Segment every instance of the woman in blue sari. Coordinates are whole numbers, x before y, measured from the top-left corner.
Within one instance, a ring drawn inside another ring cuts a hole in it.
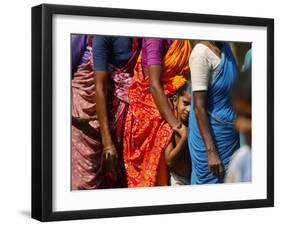
[[[227,168],[232,154],[239,146],[239,136],[234,127],[235,114],[231,104],[230,93],[231,86],[235,79],[237,72],[237,68],[235,60],[228,44],[223,42],[200,41],[194,48],[190,58],[190,62],[192,89],[192,93],[191,108],[189,118],[189,129],[188,142],[192,163],[192,167],[191,184],[202,184],[223,183],[225,172]]]

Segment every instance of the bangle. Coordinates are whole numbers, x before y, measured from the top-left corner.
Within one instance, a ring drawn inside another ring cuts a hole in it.
[[[106,151],[111,149],[115,147],[114,146],[113,144],[108,146],[107,146],[103,148],[103,151]]]

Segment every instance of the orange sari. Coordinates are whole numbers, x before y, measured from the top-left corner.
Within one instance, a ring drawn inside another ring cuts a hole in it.
[[[155,104],[149,88],[149,83],[148,78],[144,75],[141,64],[141,59],[139,59],[135,67],[133,80],[128,93],[130,103],[125,125],[124,138],[124,160],[127,177],[128,187],[143,187],[168,185],[168,170],[165,162],[164,151],[169,143],[173,132],[170,126],[160,114]],[[164,57],[162,61],[162,71],[161,81],[164,92],[166,96],[172,95],[174,91],[171,87],[171,83],[173,82],[173,78],[180,75],[186,77],[189,70],[188,62],[191,51],[191,45],[189,41],[181,40],[174,40]]]

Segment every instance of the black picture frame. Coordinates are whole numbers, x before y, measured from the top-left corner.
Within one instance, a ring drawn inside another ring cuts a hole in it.
[[[116,217],[140,215],[161,214],[186,212],[237,209],[247,208],[268,207],[274,206],[274,20],[266,18],[258,18],[196,14],[125,9],[92,7],[43,4],[32,8],[32,218],[42,221],[71,220],[76,219]],[[266,199],[239,201],[213,202],[209,203],[181,204],[176,204],[156,206],[150,206],[123,208],[115,208],[88,210],[79,210],[56,212],[52,211],[52,202],[53,198],[52,193],[52,128],[53,93],[52,64],[52,19],[55,14],[89,16],[118,18],[139,19],[204,23],[266,27],[267,31],[267,132],[267,195]]]

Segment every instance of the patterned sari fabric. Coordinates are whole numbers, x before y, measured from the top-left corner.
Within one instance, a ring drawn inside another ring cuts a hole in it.
[[[102,156],[101,139],[99,131],[99,124],[97,120],[89,121],[89,124],[82,129],[72,125],[72,189],[76,190],[87,189],[100,188],[104,186],[103,183],[104,179],[102,171],[102,166],[101,162]],[[85,50],[81,51],[83,54],[81,62],[73,76],[72,83],[72,116],[86,119],[92,117],[96,117],[94,73],[92,67],[92,49],[89,44]],[[73,51],[76,46],[73,46],[72,52]]]
[[[126,173],[125,172],[123,157],[123,138],[125,121],[129,106],[128,93],[128,89],[131,84],[133,79],[133,75],[134,67],[138,58],[140,51],[140,43],[138,39],[133,39],[133,53],[130,59],[126,65],[122,68],[118,68],[110,63],[109,67],[110,79],[110,83],[111,87],[109,93],[111,94],[108,105],[108,109],[110,109],[109,115],[110,119],[110,125],[111,133],[115,147],[117,151],[118,155],[118,169],[116,178],[111,178],[110,175],[107,178],[107,184],[111,184],[111,186],[116,188],[121,187],[127,187]]]
[[[215,72],[213,80],[210,82],[207,93],[207,101],[206,106],[211,134],[222,163],[224,170],[227,170],[230,159],[233,153],[239,146],[239,137],[234,127],[234,121],[236,116],[231,104],[230,91],[232,85],[236,77],[237,71],[237,66],[228,43],[224,43],[222,50],[222,58],[220,64]],[[194,102],[192,97],[189,118],[189,130],[188,141],[192,164],[191,184],[223,183],[225,173],[221,173],[219,176],[215,176],[208,171],[208,163],[205,145],[200,132],[194,110]]]
[[[168,179],[164,156],[163,152],[170,141],[173,130],[165,120],[161,116],[155,104],[151,93],[149,89],[149,84],[148,79],[144,74],[142,69],[141,60],[139,59],[136,65],[132,84],[129,88],[129,99],[130,103],[125,125],[124,138],[124,159],[127,177],[128,187],[141,187],[167,185]],[[179,75],[186,76],[189,69],[188,62],[191,50],[191,46],[189,41],[175,40],[169,48],[162,61],[162,73],[161,82],[163,86],[164,93],[168,96],[173,94],[170,88],[171,82],[173,78]]]
[[[119,69],[110,64],[111,90],[108,92],[114,94],[108,102],[110,113],[110,125],[115,146],[119,155],[119,169],[117,178],[114,178],[104,173],[101,137],[99,129],[99,124],[97,120],[90,121],[89,125],[80,130],[72,124],[72,189],[77,190],[101,188],[105,188],[122,187],[126,186],[126,179],[122,160],[123,132],[124,122],[128,107],[128,103],[127,90],[132,81],[133,69],[140,49],[136,40],[134,44],[132,57],[124,67]],[[96,112],[95,85],[92,58],[92,50],[89,44],[85,51],[77,71],[73,76],[72,85],[72,116],[84,118],[97,117]]]

